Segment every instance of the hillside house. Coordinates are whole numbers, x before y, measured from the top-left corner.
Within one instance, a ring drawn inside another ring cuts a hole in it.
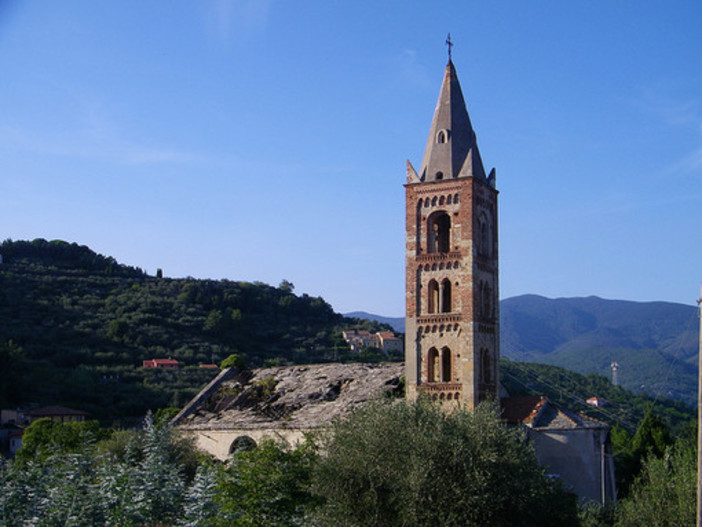
[[[149,359],[143,361],[143,368],[150,368],[173,369],[179,369],[179,361],[169,358],[167,359],[161,358],[159,359]]]
[[[375,333],[378,343],[378,348],[382,350],[387,355],[394,353],[394,352],[401,353],[405,347],[402,339],[395,336],[394,332],[388,331],[383,331]]]
[[[594,407],[603,407],[608,405],[608,403],[605,399],[600,397],[594,396],[595,397],[591,397],[586,400],[586,404],[587,404]]]
[[[348,343],[351,350],[356,353],[361,353],[365,347],[373,347],[382,350],[386,355],[392,352],[402,352],[404,345],[402,339],[396,337],[394,333],[390,331],[384,331],[373,333],[366,330],[347,330],[342,332],[343,339]]]
[[[349,345],[351,351],[358,353],[362,352],[365,347],[376,347],[376,340],[370,332],[366,330],[347,330],[342,332],[342,336]]]
[[[86,412],[60,406],[47,406],[38,408],[27,413],[30,424],[41,418],[48,418],[55,421],[62,422],[83,422],[89,414]]]

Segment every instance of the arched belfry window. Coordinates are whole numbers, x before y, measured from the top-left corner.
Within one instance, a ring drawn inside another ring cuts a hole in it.
[[[489,257],[491,254],[491,245],[490,226],[486,213],[481,213],[477,220],[478,236],[478,253],[483,256]]]
[[[428,353],[427,360],[427,382],[432,383],[440,382],[441,367],[438,350],[435,348],[431,348]]]
[[[451,382],[451,352],[448,347],[444,347],[441,352],[441,382]]]
[[[446,212],[438,211],[429,216],[428,223],[427,233],[429,237],[427,245],[429,253],[445,253],[449,252],[450,242],[451,218]]]
[[[439,306],[439,285],[435,280],[431,280],[428,285],[428,294],[427,303],[428,313],[431,314],[437,313]]]
[[[437,143],[441,143],[442,144],[447,142],[447,132],[444,130],[440,130],[437,135]]]
[[[443,279],[441,286],[441,312],[448,313],[452,311],[451,283],[449,279]]]
[[[427,357],[427,382],[432,383],[446,383],[451,382],[452,374],[452,361],[451,350],[447,347],[442,348],[440,353],[436,348],[432,347],[429,351]]]
[[[444,174],[443,176],[443,172],[439,171],[437,171],[435,176],[436,180],[443,180]]]

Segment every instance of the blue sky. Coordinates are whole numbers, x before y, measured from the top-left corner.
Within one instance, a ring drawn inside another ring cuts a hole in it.
[[[660,300],[694,304],[702,277],[702,7],[701,1],[477,2],[218,0],[207,1],[27,2],[0,1],[0,238],[60,239],[81,244],[153,274],[160,267],[166,276],[295,283],[297,292],[324,297],[338,311],[364,310],[395,317],[404,313],[404,190],[406,158],[420,164],[447,57],[444,41],[449,31],[454,41],[453,56],[486,167],[496,166],[500,193],[501,298],[532,292],[550,297],[595,295],[637,301]]]

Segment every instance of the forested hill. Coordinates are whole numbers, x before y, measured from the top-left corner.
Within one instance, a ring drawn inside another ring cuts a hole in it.
[[[619,365],[618,380],[621,385],[637,392],[644,391],[654,395],[682,400],[691,405],[695,405],[697,393],[697,361],[699,320],[696,307],[664,302],[635,302],[603,299],[597,297],[548,299],[534,294],[504,299],[500,304],[501,316],[501,351],[503,356],[515,360],[551,364],[582,373],[596,373],[611,378],[610,364],[615,360]]]
[[[390,327],[370,321],[346,318],[336,312],[321,298],[294,294],[294,286],[285,280],[277,288],[263,283],[157,278],[73,243],[40,239],[29,242],[5,240],[0,246],[3,262],[0,266],[0,406],[35,403],[73,405],[103,419],[142,416],[148,408],[183,405],[213,375],[211,370],[199,368],[202,363],[217,363],[236,352],[252,367],[267,364],[320,362],[346,359],[347,346],[341,337],[342,329],[359,328],[375,331]],[[180,360],[183,368],[176,373],[141,369],[142,359],[168,357]]]

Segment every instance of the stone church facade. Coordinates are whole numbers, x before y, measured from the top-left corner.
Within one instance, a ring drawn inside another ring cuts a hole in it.
[[[406,191],[406,317],[405,362],[408,398],[413,399],[423,392],[449,406],[462,406],[472,410],[481,400],[499,398],[499,320],[497,191],[495,187],[495,169],[486,175],[454,65],[449,58],[430,129],[423,160],[418,173],[408,160]]]

